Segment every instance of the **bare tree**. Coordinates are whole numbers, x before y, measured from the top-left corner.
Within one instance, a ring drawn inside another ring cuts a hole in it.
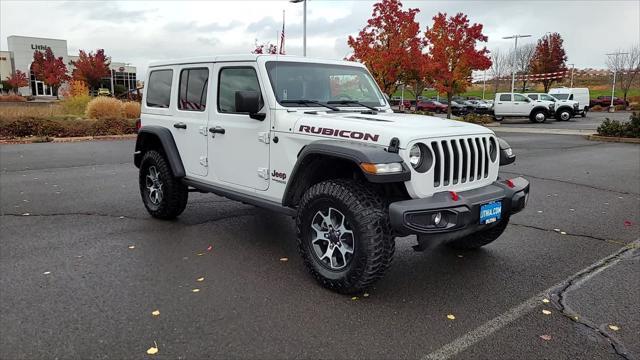
[[[525,74],[526,75],[530,73],[531,65],[531,60],[535,52],[535,44],[529,43],[518,47],[516,51],[511,51],[509,54],[509,63],[514,65],[516,74],[523,76],[522,77],[522,92],[525,92],[527,82]]]
[[[623,54],[615,56],[609,56],[607,60],[607,65],[610,70],[616,72],[616,77],[622,91],[624,100],[626,103],[628,92],[633,82],[640,72],[640,44],[636,44],[625,51],[616,51]]]
[[[509,59],[508,55],[500,51],[500,49],[496,49],[491,52],[491,57],[492,65],[490,69],[490,76],[492,77],[494,84],[494,92],[498,92],[499,87],[501,78],[505,76],[505,74],[509,72]]]

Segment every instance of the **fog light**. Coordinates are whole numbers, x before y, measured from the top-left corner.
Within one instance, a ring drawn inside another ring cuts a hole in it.
[[[432,221],[434,225],[438,226],[440,223],[442,219],[442,214],[439,212],[437,212],[437,213],[433,215]]]

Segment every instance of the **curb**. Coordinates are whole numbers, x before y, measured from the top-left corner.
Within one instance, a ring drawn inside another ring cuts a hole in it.
[[[612,137],[596,135],[587,135],[589,136],[584,136],[589,140],[594,141],[613,142],[617,143],[621,143],[640,144],[640,138],[632,138]]]
[[[48,138],[52,140],[49,141],[43,141],[43,137],[32,137],[28,138],[14,139],[0,140],[0,144],[21,144],[44,143],[67,143],[71,142],[94,141],[101,141],[118,140],[135,139],[137,136],[137,134],[127,134],[125,135],[110,135],[96,136],[74,137]]]

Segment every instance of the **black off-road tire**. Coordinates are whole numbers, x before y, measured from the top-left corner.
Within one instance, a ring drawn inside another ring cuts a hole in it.
[[[358,183],[352,180],[338,179],[325,181],[314,185],[308,189],[301,199],[298,208],[296,220],[298,250],[306,266],[313,277],[323,286],[334,291],[345,294],[352,294],[362,292],[383,276],[386,270],[390,266],[395,250],[395,241],[390,228],[388,212],[388,206],[379,195],[369,188],[366,184]],[[316,254],[313,248],[311,224],[318,211],[323,211],[332,207],[341,212],[350,225],[354,240],[353,254],[348,264],[344,269],[336,270],[327,267]]]
[[[503,219],[496,225],[488,229],[468,235],[459,239],[452,240],[447,242],[446,245],[452,248],[464,250],[471,250],[479,248],[489,244],[499,238],[507,227],[509,222],[509,217]]]
[[[156,218],[168,220],[173,219],[180,215],[186,207],[188,199],[188,188],[179,179],[175,178],[167,161],[159,152],[151,150],[145,153],[141,161],[139,175],[139,186],[143,202],[150,215]],[[156,168],[159,179],[162,184],[162,198],[158,204],[154,204],[151,199],[146,184],[147,180],[147,176],[151,167]]]

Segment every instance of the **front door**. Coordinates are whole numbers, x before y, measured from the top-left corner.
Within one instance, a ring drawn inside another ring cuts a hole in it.
[[[212,111],[209,121],[209,139],[208,152],[211,165],[210,177],[212,181],[227,186],[244,189],[267,190],[269,185],[269,145],[270,115],[268,111],[268,107],[264,102],[264,90],[258,78],[255,62],[235,63],[218,63],[214,65],[214,72],[217,82],[216,107]],[[235,97],[237,91],[256,91],[261,94],[261,112],[267,114],[264,120],[253,119],[246,113],[236,112]]]

